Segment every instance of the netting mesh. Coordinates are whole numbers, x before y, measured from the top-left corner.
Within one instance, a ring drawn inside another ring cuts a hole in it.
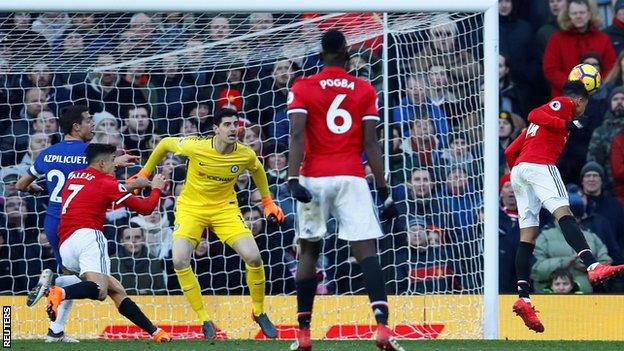
[[[383,150],[390,163],[390,180],[401,215],[392,222],[382,223],[386,235],[377,243],[389,293],[399,295],[463,294],[476,296],[482,293],[482,250],[483,106],[480,97],[482,78],[482,14],[452,14],[410,13],[388,15],[388,42],[383,42],[382,14],[216,14],[212,13],[122,14],[34,14],[14,13],[0,18],[1,152],[4,207],[0,240],[0,294],[23,294],[35,285],[40,270],[55,267],[53,255],[42,229],[49,194],[35,198],[15,191],[15,179],[26,172],[43,148],[60,140],[57,118],[60,108],[69,104],[86,104],[94,117],[95,141],[115,144],[119,151],[146,157],[163,136],[210,134],[212,115],[218,107],[232,107],[241,113],[241,141],[251,146],[265,164],[273,196],[286,214],[286,221],[280,227],[262,220],[259,194],[247,173],[240,177],[236,186],[238,201],[260,247],[267,274],[268,295],[293,295],[296,257],[294,202],[285,183],[289,130],[285,104],[289,86],[298,76],[314,74],[322,67],[318,56],[320,36],[328,28],[337,27],[344,31],[351,49],[348,71],[371,82],[379,92],[380,114],[388,110],[388,136],[379,128],[381,138],[389,137],[389,149]],[[174,202],[185,178],[185,160],[170,154],[158,168],[170,181],[157,212],[145,217],[120,209],[108,212],[105,234],[108,239],[113,273],[132,295],[179,295],[181,291],[170,260]],[[206,295],[247,295],[242,261],[208,230],[195,252],[192,266]],[[365,294],[361,272],[346,243],[337,238],[336,222],[330,219],[322,256],[318,263],[319,295]],[[481,300],[465,298],[466,305],[452,307],[433,298],[420,305],[390,306],[402,310],[420,310],[414,320],[400,320],[395,323],[463,323],[472,337],[481,336]],[[182,302],[151,315],[157,322],[173,324],[194,323],[193,312]],[[43,320],[20,319],[21,330],[33,331]],[[80,337],[96,337],[100,331],[78,326]],[[343,310],[345,323],[361,323],[352,312]],[[121,181],[138,170],[131,168],[116,172]],[[382,52],[385,44],[388,54],[388,71],[383,71]],[[228,315],[240,325],[248,325],[247,316]],[[69,318],[76,322],[92,317],[77,314]],[[294,316],[295,310],[290,306],[281,313]],[[388,80],[388,93],[383,92],[383,78]],[[16,337],[38,337],[30,331]],[[466,309],[475,312],[466,320]]]

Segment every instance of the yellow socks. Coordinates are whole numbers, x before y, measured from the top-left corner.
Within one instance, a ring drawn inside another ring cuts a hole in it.
[[[181,288],[183,293],[189,302],[193,310],[197,313],[200,323],[202,323],[209,320],[207,312],[204,308],[202,298],[200,286],[197,278],[193,272],[190,266],[181,270],[175,270]],[[264,295],[264,289],[263,291],[263,297]]]
[[[254,315],[258,316],[264,312],[265,286],[265,273],[263,265],[256,267],[252,267],[248,265],[245,265],[246,269],[246,283],[247,283],[252,301]]]

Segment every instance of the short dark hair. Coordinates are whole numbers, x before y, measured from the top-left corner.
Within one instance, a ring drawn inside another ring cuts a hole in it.
[[[63,134],[70,134],[75,123],[81,124],[83,118],[82,114],[89,111],[88,107],[84,105],[70,105],[72,106],[67,106],[61,109],[60,114],[59,121],[59,125]]]
[[[228,117],[237,117],[238,119],[237,111],[227,108],[220,108],[215,114],[213,120],[213,125],[218,126],[219,126],[223,118]]]
[[[345,37],[341,31],[334,29],[330,29],[324,33],[321,40],[321,44],[323,52],[328,53],[334,53],[332,54],[342,53],[347,51],[347,42]]]
[[[569,80],[564,83],[563,90],[563,95],[570,97],[579,97],[589,99],[589,94],[585,88],[584,84],[580,81],[576,80]]]
[[[117,149],[114,145],[97,143],[90,143],[85,150],[86,159],[88,164],[90,164],[95,161],[102,156],[107,155],[115,154]]]

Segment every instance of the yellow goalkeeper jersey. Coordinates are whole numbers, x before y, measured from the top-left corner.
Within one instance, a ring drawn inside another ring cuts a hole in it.
[[[225,154],[219,153],[214,147],[214,137],[165,137],[157,146],[150,156],[144,168],[150,172],[168,151],[188,157],[188,162],[186,180],[177,202],[177,206],[217,206],[228,203],[238,204],[234,187],[235,183],[240,173],[249,170],[262,195],[268,195],[269,191],[263,167],[254,151],[244,144],[236,143],[232,152]]]

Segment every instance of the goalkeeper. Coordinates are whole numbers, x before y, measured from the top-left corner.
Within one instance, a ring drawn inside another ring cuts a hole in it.
[[[246,225],[240,212],[234,190],[234,185],[240,173],[249,170],[262,196],[262,203],[266,217],[280,223],[284,217],[282,210],[274,203],[271,197],[265,172],[254,151],[247,146],[238,142],[237,134],[238,118],[236,111],[229,109],[221,109],[215,114],[213,124],[214,137],[167,137],[158,143],[144,167],[134,178],[140,176],[149,177],[155,167],[169,151],[188,157],[188,167],[186,181],[177,200],[173,235],[172,256],[174,268],[183,292],[202,324],[202,331],[206,339],[212,339],[216,336],[215,328],[204,307],[199,283],[190,266],[191,256],[205,229],[210,228],[220,240],[234,249],[245,262],[246,272],[246,280],[250,293],[253,306],[253,318],[267,338],[275,338],[278,332],[264,311],[265,287],[265,272],[259,250],[250,230]]]

